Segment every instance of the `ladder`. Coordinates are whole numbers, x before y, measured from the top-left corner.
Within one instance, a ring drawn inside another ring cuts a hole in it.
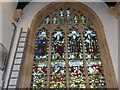
[[[26,46],[27,41],[28,33],[29,30],[25,31],[23,31],[23,27],[20,32],[17,45],[14,57],[11,69],[9,78],[8,82],[7,89],[11,89],[10,88],[14,89],[18,88],[20,75],[21,73],[22,66],[24,59],[23,61],[24,58]]]

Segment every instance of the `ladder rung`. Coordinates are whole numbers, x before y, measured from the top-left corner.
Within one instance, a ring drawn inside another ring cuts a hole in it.
[[[15,59],[22,59],[22,57],[15,57]]]
[[[24,53],[22,51],[18,51],[15,53]]]
[[[18,79],[18,77],[10,77],[10,79]]]
[[[18,48],[24,48],[24,46],[18,46]]]
[[[25,43],[25,41],[19,41],[19,43]]]
[[[10,89],[11,90],[15,90],[16,86],[17,85],[9,85],[8,88],[8,90]]]
[[[27,33],[27,31],[23,31],[20,33]]]
[[[21,65],[21,62],[20,64],[16,63],[13,64],[16,65]]]

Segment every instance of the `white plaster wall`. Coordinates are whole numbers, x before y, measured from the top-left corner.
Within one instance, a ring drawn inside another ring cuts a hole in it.
[[[111,56],[115,72],[117,79],[118,81],[118,19],[116,19],[113,15],[109,13],[108,8],[108,7],[101,2],[97,3],[97,2],[92,3],[89,2],[85,3],[87,5],[92,9],[94,10],[101,20],[103,24],[104,29],[106,36],[107,41]]]
[[[7,49],[8,50],[9,50],[11,39],[13,34],[14,28],[12,24],[13,21],[14,23],[13,16],[14,12],[16,8],[17,2],[2,2],[2,26],[1,24],[2,28],[2,43]]]
[[[14,2],[1,2],[0,0],[0,43],[2,43],[8,51],[10,47],[10,45],[11,39],[13,34],[14,28],[12,24],[12,23],[14,20],[13,21],[13,16],[17,3],[17,2],[12,3]],[[2,79],[3,71],[0,70],[0,89],[2,85]],[[0,61],[2,61],[2,58],[0,58]],[[10,65],[12,65],[11,63]]]
[[[110,14],[109,15],[108,8],[103,2],[99,3],[101,2],[84,2],[84,4],[85,4],[95,11],[100,18],[104,26],[104,28],[108,44],[110,51],[110,52],[112,59],[115,71],[115,73],[118,80],[118,23],[117,19]],[[14,43],[14,47],[12,51],[12,54],[10,58],[10,62],[12,62],[15,51],[16,46],[19,33],[21,27],[23,27],[25,31],[28,28],[30,28],[30,25],[34,16],[36,15],[39,10],[40,10],[48,4],[50,3],[48,2],[33,2],[29,4],[28,4],[24,10],[23,16],[20,19],[19,23],[17,24],[18,28],[17,27],[16,39],[15,37],[16,41]],[[10,65],[7,71],[8,71],[6,78],[6,82],[8,79]],[[5,88],[7,84],[5,82]]]

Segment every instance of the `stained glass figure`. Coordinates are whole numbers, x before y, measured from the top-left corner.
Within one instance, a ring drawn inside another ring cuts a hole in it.
[[[48,15],[45,19],[45,23],[46,25],[50,24],[50,17]]]
[[[49,34],[45,28],[42,28],[42,30],[41,28],[37,34],[36,43],[35,50],[35,54],[33,64],[33,65],[32,80],[31,78],[32,82],[31,80],[32,83],[31,84],[32,88],[37,88],[35,89],[42,88],[46,88],[47,84],[46,86],[46,82],[47,78],[46,79],[47,75],[46,77],[47,73],[47,67],[48,53],[48,42]]]
[[[32,73],[32,88],[40,89],[40,88],[46,88],[47,85],[46,81],[47,82],[47,62],[41,63],[37,61],[35,62],[35,60],[33,65],[33,73]],[[37,62],[37,63],[36,62]]]
[[[52,59],[65,59],[65,54],[64,45],[65,41],[64,36],[65,36],[64,32],[60,29],[59,28],[53,32],[52,35]]]
[[[83,58],[82,51],[82,44],[80,35],[79,31],[74,29],[70,29],[69,33],[68,34],[68,53],[69,57],[67,58],[72,59],[82,59]]]
[[[53,18],[53,24],[56,25],[57,23],[57,17],[55,15]]]
[[[85,30],[84,33],[84,37],[85,49],[86,57],[88,72],[88,74],[89,78],[88,76],[90,87],[91,88],[102,88],[106,87],[106,85],[105,80],[103,72],[102,64],[100,56],[100,54],[98,46],[97,37],[96,33],[92,28],[88,27],[89,28]]]
[[[57,61],[53,62],[52,60],[51,65],[51,69],[50,82],[50,88],[66,88],[66,80],[65,67],[65,61],[63,60],[59,60],[61,61]]]
[[[86,17],[83,15],[81,15],[81,21],[84,26],[86,23]]]
[[[80,61],[76,60],[70,60],[69,62],[69,66],[70,80],[70,88],[86,88],[86,84],[84,83],[86,83],[85,80],[85,75],[84,71],[83,60],[78,60]]]
[[[74,22],[76,26],[79,22],[79,18],[78,15],[75,15],[74,18]]]
[[[35,59],[43,59],[47,58],[48,54],[47,50],[48,52],[48,43],[49,33],[43,28],[40,30],[39,31],[37,34],[36,42],[37,41],[35,48]]]

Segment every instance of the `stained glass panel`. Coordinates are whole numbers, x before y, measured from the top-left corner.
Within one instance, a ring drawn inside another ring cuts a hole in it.
[[[75,14],[74,19],[74,23],[77,25],[79,23],[79,19],[78,15]]]
[[[64,32],[60,29],[59,28],[53,32],[52,35],[52,59],[65,59],[65,52],[64,48],[65,46],[64,45],[65,41],[64,36],[65,36]]]
[[[79,31],[75,29],[70,29],[68,35],[68,56],[69,54],[68,58],[71,59],[82,59],[83,57],[83,53],[82,55],[83,50],[82,52],[82,46],[81,37]]]
[[[39,31],[37,34],[37,35],[36,42],[37,40],[35,47],[35,59],[46,59],[48,56],[48,43],[49,33],[43,28],[40,30]]]
[[[84,63],[83,65],[84,61],[83,63],[82,45],[80,33],[78,30],[73,28],[74,29],[70,29],[68,35],[68,51],[69,65],[69,69],[70,77],[69,75],[70,79],[70,88],[84,88],[86,87],[85,80],[84,65],[83,67]]]
[[[55,15],[53,18],[53,24],[56,25],[57,23],[57,17]]]
[[[45,19],[45,23],[46,25],[50,24],[50,16],[47,16]]]
[[[85,49],[86,57],[87,63],[86,61],[88,70],[88,74],[89,78],[88,76],[90,87],[91,88],[101,88],[106,87],[105,80],[103,72],[102,64],[100,56],[100,54],[98,46],[97,36],[95,31],[93,31],[93,29],[89,27],[88,28],[88,29],[84,31],[84,37]]]
[[[81,21],[84,26],[86,23],[86,17],[83,15],[81,15]]]
[[[35,54],[33,64],[32,80],[32,84],[31,82],[32,85],[32,88],[46,88],[47,84],[46,86],[47,78],[47,66],[48,52],[48,42],[49,34],[45,28],[42,28],[42,30],[41,28],[37,34],[36,41],[35,50]]]
[[[51,69],[50,82],[50,88],[66,88],[66,80],[65,67],[65,61],[63,60],[58,60],[56,61],[52,61],[51,64]]]
[[[36,88],[37,89],[42,88],[46,88],[47,84],[47,62],[42,63],[37,61],[34,61],[33,69],[32,78],[32,88]]]
[[[71,12],[70,8],[67,8],[66,10],[67,20],[70,18]]]
[[[86,88],[85,76],[84,69],[84,65],[83,67],[84,63],[83,65],[83,60],[78,60],[80,61],[76,60],[70,60],[69,62],[69,66],[70,80],[70,88]]]

